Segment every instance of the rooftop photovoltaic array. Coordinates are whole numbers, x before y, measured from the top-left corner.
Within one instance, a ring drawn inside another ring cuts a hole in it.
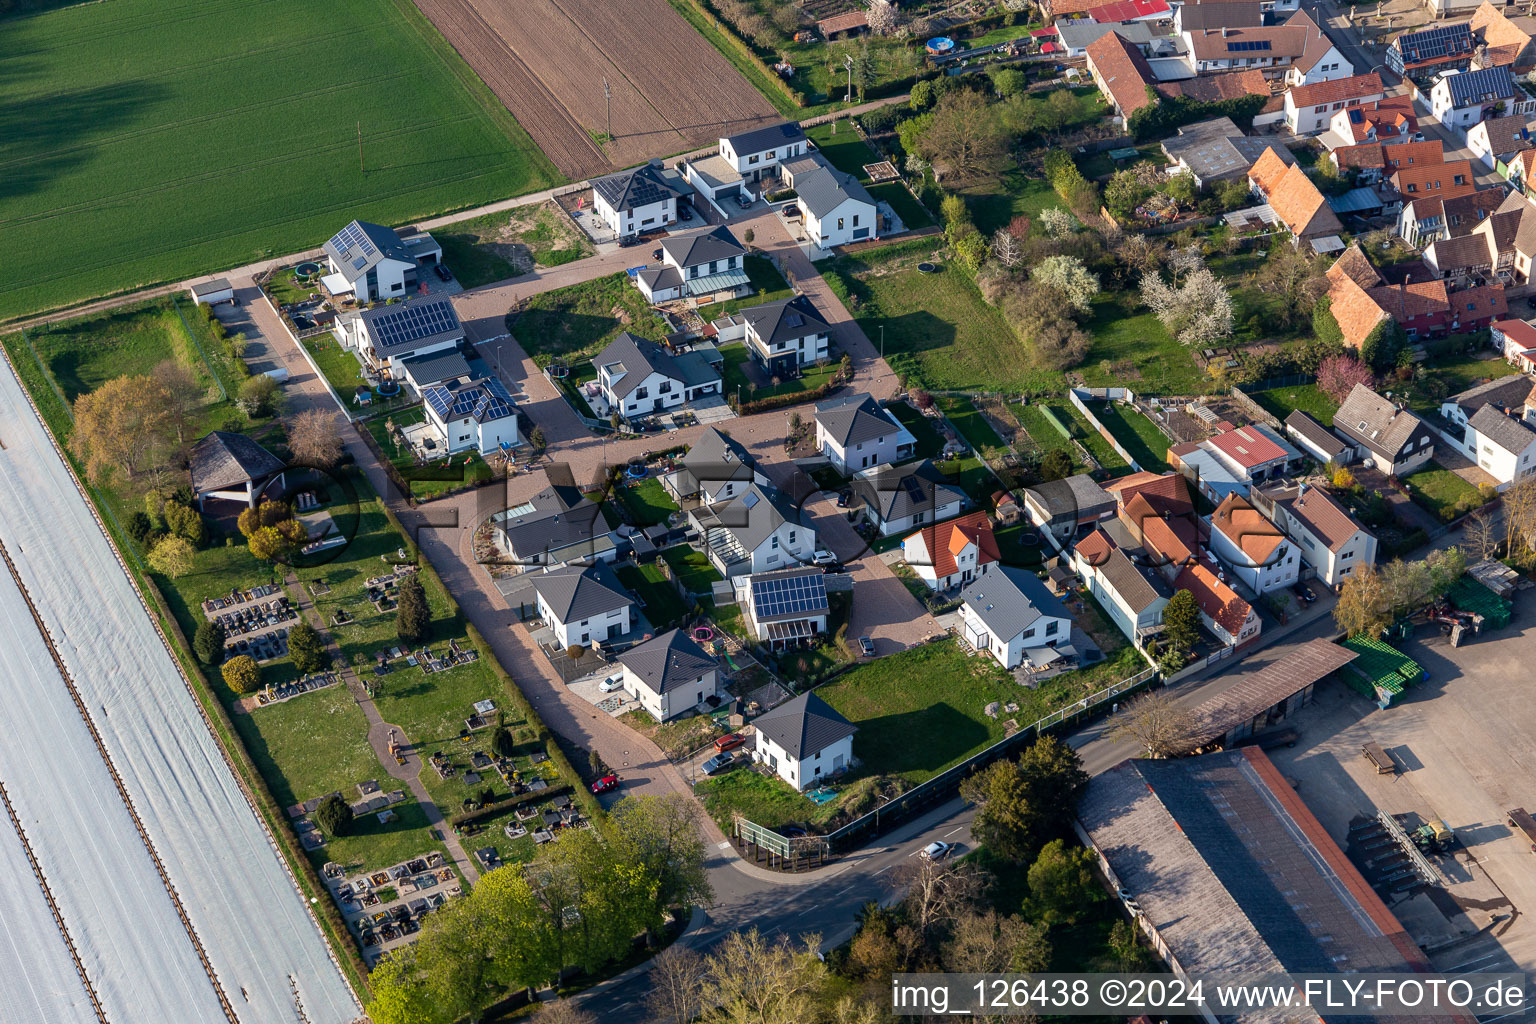
[[[354,249],[358,250],[364,258],[374,256],[377,251],[371,241],[358,223],[353,222],[332,238],[331,245],[340,252],[347,253]]]
[[[389,348],[457,330],[460,324],[450,302],[440,300],[426,303],[411,303],[385,308],[378,316],[370,318],[370,329],[376,345]]]
[[[1227,48],[1229,52],[1267,51],[1271,49],[1271,40],[1243,40],[1228,43]]]
[[[482,422],[512,415],[515,409],[510,394],[500,380],[495,378],[487,378],[454,391],[440,385],[429,389],[423,397],[443,422],[465,418],[472,418]]]
[[[767,618],[793,614],[811,614],[827,608],[827,595],[824,578],[820,573],[808,574],[798,576],[753,580],[754,605],[758,616]]]
[[[1470,53],[1473,47],[1473,38],[1467,24],[1433,28],[1399,37],[1396,43],[1409,60],[1429,60],[1445,55],[1465,52]]]

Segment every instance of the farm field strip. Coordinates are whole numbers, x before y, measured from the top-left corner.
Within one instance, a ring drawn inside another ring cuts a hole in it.
[[[0,37],[0,57],[12,70],[0,90],[0,228],[21,258],[0,287],[0,319],[316,246],[353,216],[394,225],[553,185],[559,175],[515,121],[408,0],[341,0],[322,6],[211,0],[205,3],[120,0],[10,19]],[[214,42],[239,38],[239,50]]]
[[[356,1018],[358,1006],[315,922],[208,728],[188,685],[75,483],[39,422],[8,363],[0,364],[0,493],[7,511],[0,534],[100,738],[100,752],[51,662],[34,683],[7,679],[4,703],[14,724],[47,713],[48,723],[16,724],[0,752],[0,776],[8,780],[36,772],[55,792],[18,808],[24,821],[75,823],[75,827],[38,830],[61,849],[43,864],[68,862],[81,877],[59,876],[65,890],[88,898],[87,918],[104,913],[106,905],[160,898],[141,910],[124,909],[131,933],[99,955],[116,987],[138,1000],[151,983],[164,990],[141,1012],[108,1014],[115,1021],[223,1018],[201,964],[174,951],[190,945],[137,834],[100,852],[98,864],[83,861],[85,847],[123,833],[111,823],[129,815],[112,782],[81,781],[81,773],[107,774],[103,756],[109,759],[186,912],[223,990],[250,1021],[293,1018],[295,985],[311,1024],[343,1024]],[[42,645],[30,618],[5,613],[1,618],[14,631],[25,625]],[[140,860],[151,873],[147,882],[130,873]]]

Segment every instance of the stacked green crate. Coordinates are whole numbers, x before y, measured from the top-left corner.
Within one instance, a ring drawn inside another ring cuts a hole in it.
[[[1485,586],[1470,577],[1464,576],[1452,585],[1446,596],[1450,603],[1459,610],[1476,613],[1483,617],[1484,630],[1499,629],[1509,624],[1512,611],[1512,602],[1495,594]]]
[[[1379,702],[1385,708],[1408,687],[1423,679],[1423,669],[1409,657],[1383,641],[1366,635],[1359,635],[1344,642],[1343,646],[1355,653],[1356,657],[1348,666],[1344,678],[1351,688]]]

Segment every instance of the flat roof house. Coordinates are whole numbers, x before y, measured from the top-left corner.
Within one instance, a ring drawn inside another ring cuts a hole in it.
[[[1400,408],[1362,384],[1357,384],[1333,416],[1334,430],[1358,448],[1367,463],[1392,476],[1404,476],[1421,467],[1432,457],[1434,449],[1434,432],[1413,412]]]
[[[830,461],[835,470],[843,475],[901,461],[913,455],[917,441],[904,426],[868,395],[855,394],[826,400],[816,405],[817,447]]]
[[[1069,611],[1034,573],[993,562],[983,567],[961,592],[960,635],[974,649],[987,652],[1005,668],[1011,670],[1027,662],[1041,668],[1055,658],[1054,654],[1041,654],[1042,650],[1070,645],[1072,619]]]
[[[816,566],[805,566],[736,577],[732,582],[737,602],[748,628],[757,640],[775,650],[808,645],[818,636],[827,633],[830,610],[824,571]]]
[[[334,333],[343,348],[350,350],[369,373],[400,380],[405,378],[402,362],[457,351],[465,338],[465,332],[451,300],[446,297],[414,296],[403,302],[344,312],[337,317]]]
[[[830,358],[830,324],[805,294],[744,309],[741,314],[745,321],[745,338],[749,354],[769,376],[794,377],[806,366]]]
[[[1315,570],[1318,580],[1331,587],[1338,587],[1360,566],[1371,566],[1377,561],[1378,539],[1325,490],[1300,483],[1290,487],[1278,486],[1255,491],[1254,500],[1298,546],[1301,559]]]
[[[737,441],[713,427],[706,427],[678,463],[679,469],[661,478],[664,488],[677,500],[695,498],[705,505],[711,505],[734,497],[749,484],[769,485],[770,481],[757,467],[756,459]]]
[[[688,513],[690,521],[702,538],[703,549],[712,564],[727,578],[809,564],[817,548],[817,533],[813,527],[798,522],[799,510],[776,488],[755,483],[747,484],[738,496],[717,504],[695,508]]]
[[[518,424],[518,410],[509,393],[499,378],[488,377],[471,381],[454,380],[427,388],[423,394],[427,422],[435,428],[443,439],[449,453],[453,454],[472,449],[484,455],[522,445]]]
[[[657,303],[683,298],[694,299],[702,303],[739,297],[751,293],[752,289],[744,263],[747,252],[724,225],[698,231],[670,236],[661,242],[662,263],[641,268],[635,275],[636,286],[650,303]]]
[[[615,410],[626,420],[660,413],[711,395],[720,395],[723,386],[721,376],[701,352],[691,351],[674,354],[656,343],[623,331],[592,360],[598,374],[597,383],[608,409]]]
[[[593,212],[609,229],[622,238],[646,233],[676,222],[678,202],[690,193],[680,176],[665,172],[658,161],[592,180]]]
[[[858,729],[814,692],[807,692],[759,716],[753,723],[756,731],[754,759],[764,763],[797,791],[813,788],[826,778],[853,765],[852,738]]]
[[[617,660],[623,666],[623,689],[659,722],[666,722],[686,712],[705,705],[708,698],[718,697],[718,668],[714,659],[707,654],[683,630],[675,629],[644,642],[619,655]]]
[[[960,513],[968,500],[963,490],[950,483],[929,459],[900,466],[874,466],[855,474],[852,487],[853,496],[863,503],[866,515],[882,538],[907,533],[926,524],[952,518]]]
[[[323,248],[329,273],[321,279],[321,285],[328,294],[338,297],[350,295],[361,305],[405,296],[416,285],[418,263],[435,263],[441,256],[441,248],[429,234],[423,233],[403,237],[395,230],[376,224],[354,220],[326,242]]]
[[[552,628],[559,648],[598,645],[628,633],[633,627],[633,611],[636,603],[605,562],[598,562],[589,566],[564,565],[532,576],[538,613]]]
[[[1075,830],[1097,857],[1108,887],[1135,908],[1132,918],[1179,977],[1238,970],[1253,975],[1336,970],[1346,963],[1350,972],[1408,974],[1432,971],[1427,957],[1261,749],[1250,746],[1190,758],[1127,760],[1091,780],[1078,804]],[[1277,1019],[1269,1010],[1232,1015],[1238,1021]],[[1357,1009],[1351,1016],[1388,1023],[1392,1017]],[[1447,1024],[1473,1024],[1470,1014],[1444,1015]]]
[[[683,163],[683,172],[688,183],[714,207],[723,212],[725,203],[740,196],[755,197],[753,185],[780,177],[783,164],[805,155],[809,147],[800,125],[793,122],[779,122],[751,129],[719,140],[716,152],[704,157],[687,159]]]
[[[1251,167],[1266,150],[1272,150],[1283,162],[1294,163],[1294,157],[1286,147],[1268,139],[1246,136],[1228,116],[1180,127],[1176,135],[1163,141],[1161,147],[1165,155],[1187,173],[1193,176],[1196,186],[1201,188],[1218,181],[1244,179]]]
[[[902,558],[915,574],[933,590],[942,591],[970,582],[985,566],[997,562],[1001,557],[991,522],[985,512],[976,511],[952,520],[929,526],[905,538],[902,543]]]
[[[208,498],[242,502],[252,509],[257,506],[259,496],[270,481],[281,476],[286,467],[285,463],[252,439],[242,434],[223,431],[213,431],[196,441],[189,452],[190,483],[200,511]]]
[[[501,553],[525,569],[599,560],[611,562],[616,558],[615,544],[600,507],[572,486],[550,486],[524,502],[492,517],[496,527],[495,538]]]

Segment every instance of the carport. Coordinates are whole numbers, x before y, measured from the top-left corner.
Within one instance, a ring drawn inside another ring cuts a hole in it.
[[[1197,725],[1193,749],[1227,748],[1299,711],[1311,699],[1316,683],[1354,660],[1357,653],[1325,639],[1314,639],[1294,652],[1241,679],[1226,691],[1200,705],[1193,712]]]

